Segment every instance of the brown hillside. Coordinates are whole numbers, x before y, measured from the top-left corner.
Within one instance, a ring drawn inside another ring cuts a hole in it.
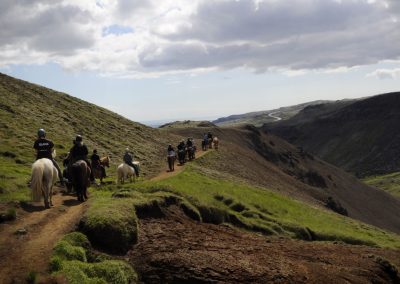
[[[348,216],[379,227],[400,233],[400,201],[388,194],[359,182],[356,178],[333,166],[272,135],[263,133],[254,127],[249,126],[241,129],[214,128],[210,129],[220,140],[220,148],[218,152],[202,161],[202,166],[207,173],[239,180],[243,180],[247,182],[269,188],[279,192],[302,200],[324,208],[329,197],[337,204],[341,204],[348,212]],[[175,129],[174,133],[184,136],[201,137],[204,130],[200,129]]]
[[[324,104],[306,108],[297,115],[286,121],[265,125],[264,129],[273,133],[296,145],[302,146],[307,150],[329,162],[361,177],[400,171],[400,163],[398,158],[400,154],[400,92],[395,92],[376,96],[356,101],[346,101],[333,104]]]

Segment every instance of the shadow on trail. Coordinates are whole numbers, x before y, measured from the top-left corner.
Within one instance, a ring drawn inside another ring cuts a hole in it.
[[[43,211],[46,210],[46,209],[43,204],[41,205],[37,205],[25,202],[21,202],[20,205],[23,210],[30,213],[35,212]]]
[[[70,200],[65,200],[63,201],[63,205],[66,206],[70,207],[75,206],[82,204],[82,202],[75,199],[68,199]]]

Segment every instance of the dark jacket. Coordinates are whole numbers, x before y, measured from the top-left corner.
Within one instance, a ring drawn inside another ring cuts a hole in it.
[[[131,165],[133,161],[133,155],[129,153],[125,153],[123,157],[123,161],[128,164]]]
[[[81,159],[83,160],[87,160],[87,156],[89,152],[87,147],[85,144],[77,143],[71,148],[70,153],[70,158],[71,162],[76,162],[76,161]]]
[[[54,143],[50,140],[43,138],[38,138],[34,143],[33,149],[34,147],[37,151],[37,154],[36,159],[46,158],[51,159],[53,159],[52,154],[52,150],[54,146]]]
[[[90,158],[92,165],[92,167],[96,167],[100,166],[100,156],[97,154],[92,154]]]

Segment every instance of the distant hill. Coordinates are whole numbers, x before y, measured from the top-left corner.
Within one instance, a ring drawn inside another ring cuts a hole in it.
[[[183,128],[202,127],[215,127],[216,125],[211,122],[207,121],[197,121],[186,120],[182,121],[177,121],[164,124],[159,127],[160,128],[166,129],[171,128]]]
[[[292,143],[297,145],[329,162],[361,177],[394,172],[400,170],[400,163],[398,158],[400,154],[400,93],[396,92],[376,96],[356,101],[340,101],[334,104],[325,104],[307,107],[295,116],[288,120],[271,124],[266,124],[263,129],[279,136]]]
[[[226,117],[219,118],[211,122],[219,126],[238,126],[242,125],[249,124],[259,127],[265,123],[276,122],[274,121],[284,120],[288,119],[296,114],[303,109],[308,106],[321,104],[331,102],[324,100],[319,100],[310,102],[292,106],[278,108],[278,109],[262,111],[233,115]]]

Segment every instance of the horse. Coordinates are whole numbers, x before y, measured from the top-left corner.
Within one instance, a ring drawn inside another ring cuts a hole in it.
[[[208,140],[204,139],[202,141],[202,150],[205,151],[207,150],[208,146]]]
[[[217,150],[218,150],[219,141],[217,137],[214,137],[213,139],[214,149]]]
[[[58,172],[54,165],[52,161],[46,158],[42,158],[34,162],[32,166],[31,182],[32,194],[32,200],[35,202],[39,202],[43,194],[45,208],[50,208],[50,206],[53,206],[52,201],[53,190],[53,186],[56,182],[58,178]]]
[[[212,138],[208,138],[208,148],[211,149],[212,149],[212,143],[213,139]]]
[[[185,149],[181,149],[179,150],[178,151],[178,158],[180,165],[183,165],[185,163],[186,159],[186,153]]]
[[[87,192],[87,187],[89,186],[90,182],[90,169],[86,162],[83,160],[78,160],[69,167],[68,168],[69,172],[69,176],[71,177],[72,186],[75,191],[77,194],[77,199],[82,202],[86,199],[88,199]]]
[[[100,183],[102,183],[103,178],[107,177],[106,176],[105,171],[105,167],[109,167],[110,161],[110,157],[108,156],[106,156],[101,158],[99,163],[96,167],[93,163],[92,166],[93,174],[95,178],[100,179]]]
[[[195,159],[195,155],[196,147],[194,146],[190,147],[187,147],[187,154],[188,158],[190,161],[194,159]]]
[[[169,169],[170,172],[174,171],[174,166],[176,158],[176,154],[174,152],[173,156],[172,154],[167,156],[167,158]]]
[[[130,180],[130,182],[132,182],[136,181],[136,173],[134,168],[125,163],[121,163],[117,168],[117,179],[116,183],[119,184],[119,183],[123,184],[125,181],[125,180],[129,178]],[[137,163],[139,162],[134,162]]]

